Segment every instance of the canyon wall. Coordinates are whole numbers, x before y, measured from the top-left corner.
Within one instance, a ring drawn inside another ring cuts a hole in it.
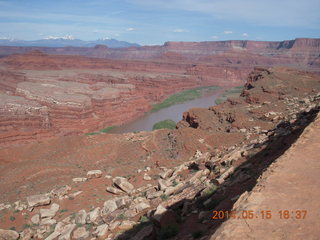
[[[0,115],[0,144],[60,135],[91,132],[111,126],[123,124],[141,116],[151,108],[152,104],[160,102],[170,95],[183,90],[201,86],[217,85],[224,86],[234,86],[243,84],[249,72],[256,66],[287,66],[310,70],[317,72],[320,68],[320,39],[296,39],[296,40],[277,42],[242,41],[204,42],[168,42],[161,46],[154,46],[132,47],[124,49],[111,49],[101,45],[91,48],[68,47],[60,48],[30,47],[0,47]]]

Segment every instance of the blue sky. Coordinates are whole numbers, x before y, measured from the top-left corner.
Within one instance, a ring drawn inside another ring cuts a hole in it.
[[[262,40],[278,40],[293,39],[299,37],[307,37],[320,38],[320,0],[227,0],[104,0],[43,0],[39,1],[31,0],[0,0],[0,39],[5,37],[29,40],[41,39],[52,36],[56,37],[69,35],[84,40],[95,40],[101,38],[113,38],[146,45],[161,44],[167,41],[211,41],[235,39]]]

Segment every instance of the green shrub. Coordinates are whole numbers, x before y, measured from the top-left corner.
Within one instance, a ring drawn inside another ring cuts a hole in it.
[[[168,200],[169,197],[165,194],[162,194],[160,197],[163,201]]]
[[[168,120],[165,120],[158,122],[153,125],[153,130],[160,129],[175,129],[176,127],[176,122],[170,119],[166,119]]]
[[[208,197],[212,195],[217,189],[218,187],[216,185],[212,184],[211,185],[203,190],[203,192],[201,192],[201,196],[204,197]]]
[[[215,100],[215,103],[218,105],[226,101],[228,99],[226,98],[235,97],[239,97],[241,92],[242,92],[243,88],[243,86],[238,86],[227,90]]]
[[[143,222],[148,222],[149,221],[148,217],[144,216],[142,216],[141,215],[140,222],[145,223]]]
[[[109,132],[110,131],[114,128],[116,127],[114,126],[110,126],[101,130],[100,131],[100,132],[105,133]]]
[[[151,112],[155,112],[161,109],[166,108],[170,106],[174,105],[177,103],[181,103],[183,102],[192,100],[197,98],[201,96],[203,90],[211,91],[219,89],[221,87],[215,86],[207,86],[205,87],[200,87],[183,91],[170,96],[162,102],[158,104],[155,104],[151,110]]]

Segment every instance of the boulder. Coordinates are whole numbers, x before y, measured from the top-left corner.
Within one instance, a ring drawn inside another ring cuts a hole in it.
[[[164,192],[165,195],[169,196],[173,194],[175,194],[185,187],[185,186],[181,181],[179,184],[173,187],[174,186],[167,187],[165,191]]]
[[[39,214],[35,214],[31,219],[31,222],[34,224],[39,224],[40,222],[40,215]]]
[[[109,224],[109,228],[111,231],[118,227],[120,225],[120,221],[115,221]]]
[[[69,224],[67,225],[63,228],[63,230],[59,238],[59,240],[70,240],[71,238],[72,231],[75,229],[76,225],[77,224]]]
[[[149,204],[144,202],[141,202],[137,204],[132,207],[136,210],[137,213],[139,213],[148,208],[150,208],[150,205]]]
[[[100,215],[100,207],[98,207],[96,208],[89,213],[89,220],[93,223],[97,225],[102,221],[102,219]]]
[[[89,232],[85,230],[87,229],[84,227],[80,227],[76,229],[73,233],[73,238],[79,240],[84,240],[88,238],[89,236]]]
[[[128,230],[132,228],[136,223],[137,222],[127,220],[123,221],[119,226],[119,229],[122,230]]]
[[[18,240],[28,240],[33,239],[34,234],[35,234],[34,230],[30,229],[32,228],[26,228],[28,229],[24,229],[20,234],[20,239]]]
[[[40,209],[40,214],[41,218],[51,217],[49,218],[51,218],[55,216],[59,209],[59,205],[55,203],[52,204],[50,209]]]
[[[49,217],[47,218],[45,218],[41,219],[40,225],[52,225],[56,224],[56,220]]]
[[[165,190],[170,184],[166,181],[162,179],[159,179],[158,182],[158,190]]]
[[[75,223],[78,224],[86,224],[87,212],[83,209],[81,210],[77,213],[76,214],[75,219]]]
[[[87,174],[87,178],[89,179],[96,178],[100,178],[102,175],[102,171],[100,170],[90,170],[92,171],[88,171]]]
[[[130,204],[131,200],[128,196],[123,196],[125,197],[117,198],[115,200],[118,208],[120,208],[129,204]]]
[[[133,191],[134,187],[131,183],[128,182],[126,178],[121,177],[117,177],[113,179],[113,184],[122,190],[128,193],[131,193]]]
[[[48,196],[44,194],[38,194],[40,195],[35,195],[27,197],[28,206],[31,207],[41,206],[50,204],[51,200],[50,200],[49,196]]]
[[[146,194],[147,199],[153,199],[161,196],[163,193],[162,191],[157,191],[153,190],[155,191],[148,191]]]
[[[161,215],[162,215],[168,210],[160,204],[156,209],[156,211],[154,213],[152,218],[155,220],[157,221],[155,222],[160,222]]]
[[[60,198],[68,194],[68,193],[71,189],[71,187],[66,185],[67,186],[60,187],[62,188],[55,189],[51,191],[52,196]]]
[[[116,188],[112,187],[108,187],[107,186],[106,191],[111,193],[114,194],[118,195],[124,192]]]
[[[55,224],[58,222],[54,219],[50,218],[42,218],[40,224],[41,225],[50,225],[50,226]]]
[[[117,204],[115,200],[111,199],[112,200],[108,200],[104,202],[104,206],[102,210],[105,213],[103,214],[111,213],[118,209],[118,208]]]
[[[83,182],[87,181],[87,178],[73,178],[72,181],[76,183]]]
[[[94,230],[93,235],[95,235],[99,237],[105,236],[107,234],[108,230],[109,229],[107,224],[101,224],[103,225],[99,225],[95,231]]]
[[[3,240],[15,240],[19,238],[19,233],[16,233],[18,232],[12,230],[8,230],[0,229],[0,239]]]
[[[152,179],[148,174],[144,174],[144,175],[143,179],[147,181],[151,181]]]

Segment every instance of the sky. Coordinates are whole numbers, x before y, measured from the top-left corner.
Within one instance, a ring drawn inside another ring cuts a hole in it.
[[[256,40],[277,41],[294,39],[300,37],[320,38],[320,0],[270,0],[266,1],[258,0],[86,0],[0,0],[0,38],[11,38],[27,40],[34,40],[52,37],[58,37],[71,36],[78,39],[87,40],[93,40],[105,38],[112,38],[137,43],[143,45],[151,45],[162,44],[167,41],[210,41],[233,40]]]

